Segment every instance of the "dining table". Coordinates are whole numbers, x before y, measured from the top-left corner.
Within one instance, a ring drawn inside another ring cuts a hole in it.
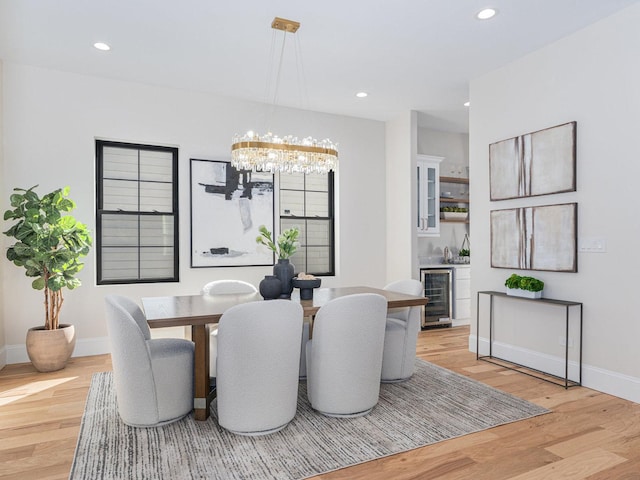
[[[205,420],[209,417],[211,400],[215,397],[215,391],[210,386],[209,357],[209,334],[210,325],[217,324],[225,311],[236,305],[256,301],[266,301],[257,293],[247,293],[243,294],[161,296],[157,297],[142,297],[142,304],[149,328],[157,328],[183,326],[190,326],[192,339],[195,345],[194,362],[194,419]],[[356,286],[352,287],[320,288],[314,290],[313,299],[301,300],[297,289],[292,293],[290,301],[299,302],[303,308],[303,316],[311,318],[310,335],[312,336],[313,318],[320,308],[331,300],[348,295],[367,293],[374,293],[386,297],[388,309],[426,305],[429,298],[422,296],[414,296],[366,286]]]

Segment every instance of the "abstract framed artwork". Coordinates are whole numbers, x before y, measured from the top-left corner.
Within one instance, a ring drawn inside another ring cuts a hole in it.
[[[190,168],[191,202],[191,268],[243,266],[274,265],[273,252],[257,244],[255,240],[259,234],[258,227],[264,225],[273,232],[274,218],[274,183],[272,174],[267,173],[238,170],[231,166],[230,162],[209,160],[191,159]]]
[[[577,203],[516,208],[491,211],[491,267],[530,270],[540,270],[566,272],[577,272]]]
[[[565,192],[576,191],[576,123],[575,121],[494,143],[489,146],[490,178],[490,199],[493,201]]]

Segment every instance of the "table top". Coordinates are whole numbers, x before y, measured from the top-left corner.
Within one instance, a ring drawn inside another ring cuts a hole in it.
[[[155,297],[145,297],[141,299],[148,323],[151,328],[199,325],[217,323],[225,311],[234,305],[256,301],[263,301],[261,296],[257,293],[249,294],[231,294],[211,296],[195,295]],[[363,286],[354,287],[326,288],[315,289],[313,300],[300,300],[298,289],[294,291],[291,297],[291,301],[298,301],[302,305],[305,316],[315,315],[322,305],[336,298],[348,295],[364,293],[375,293],[384,296],[387,300],[389,308],[393,308],[426,305],[428,301],[428,297],[420,297]]]
[[[581,306],[583,302],[556,299],[552,299],[544,297],[538,298],[532,298],[509,295],[503,291],[478,291],[477,294],[484,294],[494,296],[506,297],[514,299],[524,300],[537,302],[541,303],[545,303],[561,305],[566,306]]]

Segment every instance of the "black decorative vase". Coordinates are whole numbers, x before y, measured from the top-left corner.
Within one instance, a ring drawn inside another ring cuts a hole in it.
[[[317,278],[313,279],[298,279],[297,277],[292,279],[293,288],[299,288],[300,292],[300,300],[313,300],[313,293],[314,289],[320,287],[321,283],[321,279]]]
[[[279,298],[282,292],[282,282],[274,275],[268,275],[259,283],[259,291],[265,300],[275,299]]]
[[[282,285],[282,292],[279,298],[290,298],[291,294],[293,290],[292,278],[294,277],[294,265],[290,263],[289,259],[279,259],[277,264],[273,266],[273,271],[274,275],[279,279]]]

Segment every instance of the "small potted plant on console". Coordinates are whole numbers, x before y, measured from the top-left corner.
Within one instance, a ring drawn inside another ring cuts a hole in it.
[[[527,276],[520,276],[516,274],[512,274],[505,282],[506,290],[507,295],[516,296],[527,298],[536,299],[541,298],[544,286],[544,282],[533,277]]]

